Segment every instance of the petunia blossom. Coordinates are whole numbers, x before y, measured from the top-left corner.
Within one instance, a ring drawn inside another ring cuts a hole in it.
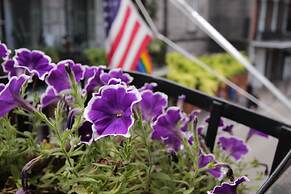
[[[237,194],[237,189],[238,185],[244,182],[249,181],[249,179],[247,177],[243,176],[237,179],[233,182],[231,183],[227,183],[225,182],[220,185],[215,187],[212,191],[208,192],[208,194]]]
[[[170,150],[174,150],[177,151],[181,148],[182,144],[182,140],[184,135],[182,130],[182,126],[180,122],[183,117],[183,115],[181,111],[178,107],[169,107],[166,112],[160,115],[153,124],[152,126],[153,130],[151,137],[153,140],[157,140],[162,141],[167,145]]]
[[[7,47],[6,44],[0,42],[0,58],[4,59],[8,57],[10,53],[10,51]]]
[[[113,136],[120,135],[126,137],[130,136],[129,130],[132,126],[134,122],[133,111],[133,106],[137,103],[141,101],[141,96],[136,89],[127,90],[126,86],[120,85],[107,85],[100,88],[100,94],[93,96],[85,109],[84,114],[85,119],[93,123],[93,128],[96,132],[95,140],[99,139],[106,136]]]
[[[243,141],[243,140],[233,137],[228,137],[220,136],[218,142],[220,146],[225,152],[236,160],[238,160],[243,156],[248,153],[248,149],[246,145]]]
[[[257,130],[253,128],[250,128],[248,133],[247,136],[246,141],[248,141],[252,136],[256,135],[266,138],[268,138],[268,135],[267,134]]]
[[[155,93],[150,90],[145,90],[141,92],[141,94],[142,100],[140,104],[141,104],[142,117],[145,121],[149,122],[153,121],[156,117],[162,113],[164,109],[167,105],[167,101],[168,97],[163,93],[159,92],[155,92]]]
[[[232,135],[233,133],[233,129],[234,125],[232,124],[227,125],[223,126],[221,130],[228,133]]]
[[[95,136],[94,132],[92,128],[92,123],[88,121],[85,121],[78,129],[78,134],[80,137],[80,143],[91,144],[93,141]]]
[[[16,192],[16,194],[26,194],[27,193],[23,188],[19,188]]]
[[[21,67],[29,71],[30,73],[35,74],[40,78],[38,79],[44,80],[44,78],[49,72],[53,67],[53,65],[51,62],[51,58],[43,53],[43,52],[36,50],[31,50],[33,51],[24,48],[16,50],[16,56],[13,58],[17,61],[16,66]]]
[[[120,69],[112,69],[107,73],[108,72],[103,72],[100,77],[101,81],[103,81],[104,84],[109,84],[109,82],[112,78],[119,79],[123,82],[127,84],[131,83],[133,79],[129,74],[125,73]]]
[[[91,93],[99,87],[103,86],[105,84],[101,81],[100,77],[103,72],[103,67],[91,67],[91,69],[86,68],[84,76],[86,80],[85,79],[85,84],[84,88],[85,92],[89,92]],[[90,78],[89,75],[90,74],[93,73],[91,76]]]
[[[33,111],[35,111],[34,110],[29,103],[24,100],[20,95],[21,90],[24,84],[28,81],[30,77],[26,75],[22,75],[19,77],[12,77],[0,93],[0,106],[1,108],[0,113],[0,117],[2,117],[13,109],[17,107],[21,107],[27,109],[25,110]]]
[[[140,93],[141,92],[145,90],[149,90],[153,91],[156,86],[157,88],[157,83],[153,82],[149,83],[145,83],[141,88],[139,88]]]
[[[200,110],[194,110],[189,114],[188,118],[185,114],[181,113],[183,114],[183,117],[181,121],[182,123],[182,128],[181,128],[184,132],[188,131],[189,127],[189,125],[193,125],[195,123],[193,123],[197,118],[200,112]]]
[[[16,63],[15,60],[11,59],[8,59],[6,60],[1,64],[4,72],[6,72],[8,74],[8,78],[10,78],[14,76],[18,76],[24,73],[24,68],[20,67],[16,67]]]
[[[52,87],[50,86],[46,89],[45,93],[42,94],[40,102],[41,108],[44,108],[53,103],[55,103],[62,98],[58,95],[56,93]]]
[[[84,77],[84,72],[83,68],[80,64],[76,64],[71,60],[65,60],[61,61],[52,69],[48,75],[46,80],[47,84],[53,88],[57,94],[58,94],[67,90],[71,89],[71,84],[69,75],[67,71],[71,71],[73,75],[76,82],[76,83],[80,83],[80,82]]]
[[[85,121],[78,129],[78,134],[80,138],[80,144],[83,143],[87,144],[91,144],[92,143],[94,139],[94,135],[92,127],[92,123],[88,121]],[[67,124],[67,130],[71,130],[73,127],[75,120],[76,115],[80,114],[82,110],[75,108],[71,110],[70,111],[68,115]]]
[[[210,164],[211,163],[213,163],[213,168],[211,168],[207,169],[207,173],[208,172],[214,177],[218,179],[222,178],[223,174],[222,171],[223,165],[219,164],[215,159],[215,158],[213,154],[204,154],[201,150],[199,154],[198,166],[199,168],[203,168]]]

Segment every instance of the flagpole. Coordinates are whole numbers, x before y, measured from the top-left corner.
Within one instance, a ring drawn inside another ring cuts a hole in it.
[[[236,48],[228,41],[210,24],[196,11],[191,8],[185,1],[186,0],[169,0],[177,7],[189,18],[199,27],[218,44],[238,61],[247,68],[248,71],[258,80],[275,96],[286,106],[287,106],[290,111],[291,109],[291,104],[290,102],[285,95],[281,93],[281,91],[277,89],[277,87],[272,84],[266,77],[259,72],[254,67]]]
[[[289,120],[282,115],[265,104],[257,99],[257,98],[244,90],[237,85],[226,78],[214,70],[210,68],[207,64],[200,60],[192,54],[187,51],[181,47],[180,47],[175,43],[160,33],[157,28],[144,6],[140,0],[135,0],[142,13],[150,27],[153,33],[154,37],[155,37],[174,49],[175,50],[187,58],[188,58],[204,69],[208,72],[216,77],[221,81],[230,87],[234,89],[240,93],[243,96],[255,103],[260,107],[277,118],[280,119],[285,122],[289,122]]]

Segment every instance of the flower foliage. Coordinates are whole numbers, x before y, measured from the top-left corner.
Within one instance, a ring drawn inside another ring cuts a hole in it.
[[[134,80],[131,76],[119,69],[107,70],[103,67],[84,66],[71,60],[60,61],[56,64],[51,63],[50,57],[40,51],[24,49],[19,49],[15,52],[15,56],[10,56],[10,52],[5,45],[1,42],[1,53],[3,71],[7,73],[9,79],[6,84],[0,84],[0,166],[1,170],[0,179],[5,180],[4,193],[9,192],[12,187],[16,193],[122,193],[214,193],[236,193],[238,188],[244,188],[245,193],[249,190],[245,185],[237,186],[248,179],[241,176],[243,172],[231,170],[233,166],[239,168],[242,160],[235,162],[246,154],[248,150],[244,142],[232,136],[233,125],[224,130],[225,125],[221,119],[221,133],[230,133],[230,137],[220,136],[219,145],[213,154],[208,151],[204,142],[203,131],[209,119],[202,125],[196,124],[200,112],[194,111],[188,115],[181,108],[185,98],[179,100],[178,106],[171,105],[166,94],[153,90],[158,85],[150,82],[139,88],[129,84]],[[257,162],[252,166],[260,164]],[[235,176],[239,178],[234,181]]]

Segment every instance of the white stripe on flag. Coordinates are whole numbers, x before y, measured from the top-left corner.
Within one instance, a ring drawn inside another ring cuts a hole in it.
[[[131,70],[130,69],[133,64],[135,57],[136,56],[139,49],[140,48],[143,41],[147,34],[147,30],[144,30],[146,29],[142,27],[141,29],[140,27],[135,37],[133,45],[131,47],[130,52],[129,52],[123,67],[123,69],[127,70]]]
[[[106,39],[105,48],[106,46],[106,51],[109,52],[112,45],[112,44],[117,36],[118,32],[121,30],[121,26],[125,18],[126,13],[127,3],[123,0],[121,0],[119,9],[117,14],[111,26],[111,30],[110,30],[107,38]]]
[[[111,67],[117,67],[121,61],[121,59],[123,55],[124,52],[126,52],[126,48],[129,43],[131,32],[133,31],[134,25],[136,21],[136,17],[135,17],[131,15],[128,20],[124,33],[119,43],[117,48],[114,53],[112,57],[112,59],[109,65]]]

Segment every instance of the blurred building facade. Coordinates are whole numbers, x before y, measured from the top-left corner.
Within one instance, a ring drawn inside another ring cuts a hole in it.
[[[272,81],[279,81],[287,79],[291,77],[291,0],[256,0],[254,3],[254,8],[252,16],[251,27],[250,40],[251,38],[250,47],[250,53],[251,59],[254,64],[259,71],[264,74]],[[254,82],[255,86],[261,86],[258,82]]]
[[[206,19],[223,35],[241,50],[246,50],[250,48],[250,56],[257,69],[273,81],[285,79],[291,76],[291,11],[290,0],[234,0],[236,1],[222,0],[217,1],[211,0],[186,0],[192,8],[196,10]],[[92,47],[104,47],[105,34],[104,36],[103,11],[102,0],[0,0],[0,39],[8,44],[9,47],[14,48],[24,47],[33,48],[54,47],[59,48],[61,47],[68,50],[81,49]],[[184,48],[196,55],[206,54],[210,52],[216,52],[223,51],[215,43],[186,17],[179,9],[175,8],[169,0],[142,0],[145,4],[150,5],[154,14],[154,20],[160,31]]]
[[[102,4],[102,0],[19,0],[0,0],[1,17],[0,22],[1,28],[0,39],[5,41],[9,46],[14,48],[23,47],[36,48],[46,46],[56,47],[60,46],[66,42],[71,42],[78,47],[82,48],[99,46],[103,45],[104,38]]]
[[[186,0],[188,4],[207,20],[221,33],[239,49],[244,50],[248,47],[249,40],[248,36],[249,32],[249,27],[251,12],[252,0],[234,0],[236,1],[222,0],[217,1],[211,0]],[[161,0],[157,2],[159,9],[156,20],[155,20],[161,32],[163,32],[171,39],[183,47],[197,55],[204,54],[208,52],[217,52],[221,51],[220,47],[216,45],[213,41],[187,18],[179,9],[175,8],[169,0]]]
[[[103,16],[102,9],[102,0],[4,0],[0,0],[1,18],[0,22],[1,28],[0,36],[1,40],[5,40],[10,47],[38,47],[39,45],[48,46],[58,46],[64,41],[70,41],[81,48],[86,47],[103,46],[104,38]],[[222,0],[218,1],[204,0],[187,0],[187,2],[205,18],[211,22],[223,35],[241,48],[245,48],[247,37],[249,14],[249,0],[238,0],[234,1]],[[156,16],[154,19],[161,32],[166,34],[170,38],[195,54],[204,54],[209,50],[217,51],[217,48],[210,43],[209,38],[187,19],[185,15],[171,4],[169,0],[162,0],[156,1],[144,0],[143,3],[150,3],[155,5]]]

